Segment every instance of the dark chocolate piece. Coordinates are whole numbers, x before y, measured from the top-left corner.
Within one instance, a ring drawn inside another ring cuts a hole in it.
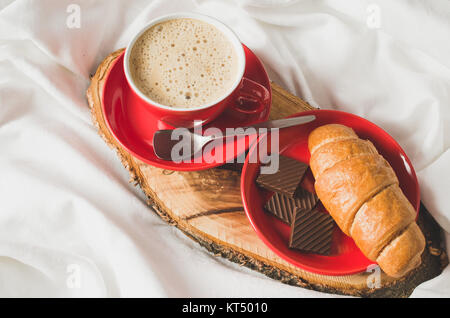
[[[268,190],[281,193],[292,198],[293,198],[306,171],[309,166],[306,164],[282,155],[279,155],[279,168],[277,172],[273,174],[260,174],[256,181],[258,185]]]
[[[296,208],[297,208],[295,200],[284,195],[276,192],[274,194],[266,204],[265,209],[284,222],[291,225],[292,219],[293,214]]]
[[[301,187],[298,188],[295,195],[296,206],[301,209],[306,210],[306,212],[311,211],[317,204],[319,200],[316,194],[311,193]]]
[[[292,248],[297,249],[303,252],[325,255],[330,255],[331,245],[334,227],[334,221],[330,215],[320,212],[316,209],[308,211],[297,209],[293,218],[289,247]]]
[[[294,213],[297,208],[302,209],[306,211],[311,211],[315,207],[318,200],[316,195],[312,194],[305,190],[301,199],[293,199],[287,196],[280,193],[276,192],[274,194],[266,204],[265,209],[287,224],[291,225],[293,218]]]

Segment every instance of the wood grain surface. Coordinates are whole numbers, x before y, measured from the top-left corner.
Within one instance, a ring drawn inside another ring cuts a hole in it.
[[[373,276],[371,272],[345,276],[325,276],[308,272],[291,265],[276,255],[257,237],[245,215],[240,197],[240,170],[234,166],[230,166],[195,172],[184,172],[170,171],[150,166],[131,156],[114,138],[108,129],[102,111],[100,93],[104,83],[104,78],[114,60],[122,53],[123,49],[112,53],[104,59],[91,79],[91,83],[87,91],[87,97],[93,120],[105,142],[116,151],[125,168],[130,172],[131,182],[140,187],[148,197],[149,213],[153,210],[168,223],[175,226],[216,256],[223,257],[267,275],[284,283],[325,292],[367,297],[407,297],[417,285],[438,275],[448,262],[439,227],[426,210],[422,206],[418,223],[427,238],[427,247],[422,257],[422,265],[404,278],[395,280],[382,273],[380,288],[369,288]],[[308,103],[286,91],[276,84],[272,84],[273,100],[270,118],[275,119],[312,108]]]

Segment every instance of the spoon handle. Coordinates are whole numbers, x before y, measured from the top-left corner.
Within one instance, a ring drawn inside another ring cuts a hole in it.
[[[277,128],[278,129],[290,127],[311,122],[317,118],[313,115],[306,115],[304,116],[300,116],[289,118],[274,120],[267,121],[245,127],[242,127],[239,131],[235,131],[231,134],[225,135],[219,138],[231,137],[233,136],[248,135],[247,129],[252,128],[256,129],[265,128],[269,130]]]

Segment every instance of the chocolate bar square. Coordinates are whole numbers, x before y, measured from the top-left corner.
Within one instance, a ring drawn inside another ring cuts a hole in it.
[[[265,205],[265,209],[284,222],[291,225],[293,217],[295,210],[299,208],[306,211],[310,211],[317,205],[318,199],[316,195],[312,194],[305,190],[303,190],[301,199],[293,199],[288,196],[284,195],[280,193],[276,192],[274,194]]]
[[[293,217],[293,221],[291,227],[291,233],[289,245],[290,248],[298,249],[303,252],[325,255],[329,255],[330,253],[333,233],[335,224],[334,221],[330,215],[320,212],[316,209],[309,211],[302,209],[295,209]]]
[[[279,155],[279,168],[277,172],[273,174],[260,174],[256,180],[257,184],[265,189],[276,192],[281,193],[293,199],[296,193],[299,188],[299,185],[305,173],[308,168],[308,165],[299,161],[293,159],[282,155]]]
[[[314,208],[315,208],[319,200],[316,194],[311,193],[301,187],[299,187],[296,192],[294,197],[296,204],[297,208],[299,208],[306,211],[306,212],[310,211]]]

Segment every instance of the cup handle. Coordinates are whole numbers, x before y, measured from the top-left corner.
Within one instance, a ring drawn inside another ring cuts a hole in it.
[[[254,114],[263,111],[266,106],[270,101],[270,94],[268,90],[262,85],[254,81],[244,77],[241,82],[237,93],[236,102],[234,105],[234,110],[242,113],[249,114]]]

